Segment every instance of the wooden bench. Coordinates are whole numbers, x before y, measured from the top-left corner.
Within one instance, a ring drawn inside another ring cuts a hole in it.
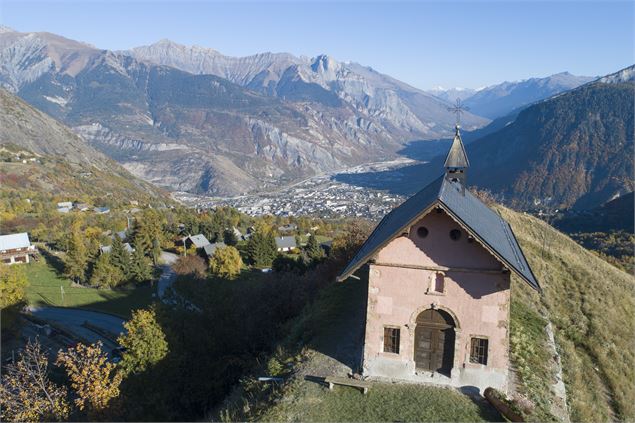
[[[348,378],[344,377],[328,376],[324,380],[328,385],[330,390],[333,390],[334,385],[338,385],[347,386],[358,388],[362,390],[363,394],[367,393],[371,386],[371,383],[366,381]]]

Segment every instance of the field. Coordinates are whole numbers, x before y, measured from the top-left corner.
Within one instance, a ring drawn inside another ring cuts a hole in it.
[[[87,287],[73,286],[72,282],[60,274],[51,264],[41,257],[39,261],[23,266],[29,281],[26,295],[28,303],[35,306],[75,307],[110,313],[126,318],[130,316],[132,310],[139,308],[146,307],[152,300],[153,289],[147,284],[139,287],[114,290],[103,290]],[[62,299],[62,288],[64,293]]]

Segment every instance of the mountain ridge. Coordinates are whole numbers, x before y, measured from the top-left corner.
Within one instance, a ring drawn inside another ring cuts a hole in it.
[[[339,63],[324,55],[311,59],[294,59],[292,66],[286,66],[289,55],[265,54],[251,57],[252,62],[240,72],[228,65],[231,75],[195,74],[128,54],[96,49],[87,45],[50,34],[6,32],[0,35],[0,84],[42,110],[71,127],[101,151],[116,159],[138,176],[169,189],[213,195],[232,195],[287,183],[311,175],[382,158],[391,158],[409,140],[435,138],[449,130],[454,121],[445,103],[367,67]],[[196,48],[206,59],[219,57],[215,50]],[[154,47],[174,50],[175,43],[165,41]],[[472,116],[476,126],[486,123],[484,119]]]

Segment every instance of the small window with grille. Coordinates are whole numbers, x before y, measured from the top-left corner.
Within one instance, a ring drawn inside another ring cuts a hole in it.
[[[488,355],[488,339],[475,337],[471,339],[471,345],[470,362],[480,364],[487,365]]]
[[[400,336],[400,329],[392,327],[384,327],[384,352],[399,354]]]

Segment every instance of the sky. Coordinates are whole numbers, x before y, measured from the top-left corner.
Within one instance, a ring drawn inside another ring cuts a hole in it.
[[[267,51],[285,52],[312,57],[325,53],[338,60],[361,63],[422,89],[436,86],[477,88],[502,82],[545,76],[565,71],[578,75],[596,76],[611,73],[634,63],[635,1],[452,1],[277,1],[206,1],[146,0],[140,1],[102,0],[62,1],[0,0],[0,23],[22,32],[47,31],[107,49],[119,50],[152,43],[164,38],[183,44],[211,47],[226,55],[241,56]]]

